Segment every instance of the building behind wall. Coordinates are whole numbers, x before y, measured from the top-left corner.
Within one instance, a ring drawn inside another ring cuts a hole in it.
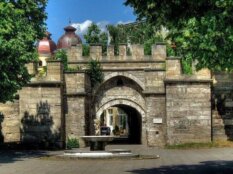
[[[120,108],[127,114],[128,118],[127,122],[129,138],[129,142],[144,144],[148,146],[163,146],[166,144],[176,144],[194,142],[210,142],[212,138],[232,139],[232,107],[233,109],[232,99],[233,79],[231,74],[215,73],[214,75],[215,79],[213,85],[210,71],[206,69],[197,72],[194,70],[192,75],[183,75],[179,57],[167,57],[166,52],[166,46],[160,42],[152,47],[152,55],[148,56],[144,55],[144,50],[142,45],[132,45],[131,48],[132,55],[127,55],[126,50],[126,45],[119,45],[119,55],[114,55],[114,47],[110,45],[107,51],[107,56],[102,56],[102,47],[98,45],[94,45],[90,47],[90,57],[82,57],[82,48],[81,41],[75,36],[76,40],[71,40],[65,48],[68,56],[68,65],[73,71],[63,70],[62,62],[51,59],[46,61],[46,74],[43,76],[38,76],[38,72],[33,63],[27,65],[29,72],[35,76],[28,85],[23,88],[19,93],[19,99],[5,104],[0,104],[0,110],[3,115],[1,121],[1,131],[3,142],[23,142],[37,144],[54,145],[63,146],[68,137],[74,137],[79,139],[81,147],[86,145],[79,136],[94,134],[94,119],[101,119],[101,115],[110,109],[115,107]],[[89,77],[85,70],[90,58],[99,60],[102,66],[104,75],[104,79],[102,83],[93,89],[91,89]],[[72,28],[66,27],[66,33],[75,32]]]

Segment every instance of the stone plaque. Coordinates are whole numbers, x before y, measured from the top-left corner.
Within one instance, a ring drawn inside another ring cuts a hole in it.
[[[156,124],[161,124],[163,122],[162,119],[163,118],[153,118],[153,123]]]

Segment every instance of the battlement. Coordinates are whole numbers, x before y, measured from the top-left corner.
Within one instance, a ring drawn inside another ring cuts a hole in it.
[[[101,45],[91,45],[90,48],[90,53],[89,57],[87,57],[83,56],[83,49],[81,43],[80,45],[72,46],[73,47],[67,49],[68,62],[75,62],[84,61],[88,58],[96,59],[100,61],[139,61],[150,60],[161,61],[165,61],[167,55],[166,52],[166,45],[163,43],[158,43],[154,45],[151,48],[152,55],[145,55],[144,52],[144,46],[139,44],[131,45],[129,47],[131,55],[127,55],[127,46],[124,44],[119,45],[119,54],[117,55],[114,54],[114,46],[110,44],[107,48],[107,55],[103,55],[103,50]]]
[[[103,71],[117,72],[132,71],[139,71],[144,72],[148,75],[148,71],[157,72],[162,72],[165,74],[164,78],[169,81],[174,80],[183,80],[187,81],[194,80],[206,80],[211,79],[211,72],[207,69],[203,69],[199,71],[195,71],[195,66],[193,66],[193,71],[192,75],[187,75],[182,72],[181,58],[177,57],[167,57],[166,52],[166,47],[163,43],[159,43],[152,46],[152,56],[144,55],[144,49],[142,45],[131,45],[131,55],[127,55],[127,49],[126,45],[119,45],[119,55],[114,55],[114,46],[110,45],[107,50],[107,56],[103,56],[102,46],[98,45],[94,45],[90,46],[90,56],[86,57],[82,54],[83,49],[81,45],[72,46],[71,48],[67,49],[68,63],[68,68],[75,72],[82,70],[84,73],[86,68],[90,58],[99,60],[101,62]],[[31,83],[45,83],[43,82],[60,83],[63,79],[63,67],[62,62],[54,60],[49,60],[46,67],[39,67],[43,69],[45,74],[41,74],[41,72],[35,65],[35,63],[31,63],[27,65],[28,70],[30,74],[34,75],[34,78],[32,78]],[[154,77],[154,75],[151,76]]]
[[[26,65],[26,66],[28,70],[29,74],[33,76],[29,85],[55,85],[60,84],[63,79],[63,66],[61,62],[62,61],[51,60],[49,61],[47,61],[47,66],[42,68],[45,68],[43,74],[40,74],[40,72],[37,67],[37,63],[33,62]]]

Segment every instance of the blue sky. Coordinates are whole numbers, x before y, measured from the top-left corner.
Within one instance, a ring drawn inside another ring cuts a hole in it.
[[[88,26],[92,21],[96,23],[103,29],[106,24],[110,24],[125,23],[136,21],[136,17],[133,13],[133,9],[129,7],[124,6],[123,4],[125,0],[48,0],[48,3],[46,11],[48,15],[47,24],[48,31],[52,34],[52,38],[56,43],[59,38],[64,32],[63,28],[69,24],[69,18],[73,26],[77,27],[78,31],[77,31],[79,35],[82,35],[86,30]]]

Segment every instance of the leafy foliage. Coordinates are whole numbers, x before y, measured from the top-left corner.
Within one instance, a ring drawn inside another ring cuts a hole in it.
[[[91,83],[91,87],[95,87],[95,86],[103,81],[104,75],[102,71],[102,68],[100,62],[97,60],[95,60],[91,59],[88,63],[88,69],[86,71],[90,78]]]
[[[0,3],[0,68],[0,102],[5,102],[14,98],[14,94],[23,86],[30,81],[30,76],[25,66],[29,62],[37,60],[38,55],[35,46],[35,41],[43,37],[45,30],[45,24],[44,22],[46,18],[45,9],[46,4],[48,0],[1,0]]]
[[[46,76],[47,71],[47,67],[46,66],[42,67],[41,69],[39,69],[38,73],[38,77],[41,78],[45,76]]]
[[[90,52],[90,46],[85,44],[83,44],[82,47],[83,51],[82,55],[85,56],[89,56]]]
[[[87,44],[101,44],[103,48],[103,53],[106,54],[107,50],[107,48],[108,36],[106,32],[101,32],[100,28],[94,23],[92,23],[88,28],[87,32],[84,36],[85,39]],[[87,49],[89,47],[85,46],[84,49],[85,47],[84,53],[83,51],[84,55],[90,54],[89,53]]]
[[[132,44],[140,44],[144,45],[144,51],[146,55],[151,55],[151,46],[155,43],[164,41],[163,37],[160,32],[159,32],[151,25],[145,21],[142,21],[131,24],[124,24],[126,25],[121,24],[116,26],[112,25],[107,26],[110,36],[110,43],[114,46],[115,50],[115,54],[118,54],[118,48],[119,44],[123,43]]]
[[[60,60],[63,64],[64,70],[68,70],[68,60],[66,52],[64,49],[61,49],[57,50],[55,54],[55,58],[56,60]]]
[[[67,145],[67,149],[78,148],[79,148],[79,142],[77,138],[69,138],[68,136]]]
[[[210,1],[201,0],[197,1],[193,0],[149,0],[145,1],[141,0],[126,0],[125,4],[133,7],[139,19],[145,19],[157,28],[161,26],[164,26],[169,29],[170,33],[169,37],[176,45],[176,49],[177,53],[186,59],[198,60],[197,69],[200,69],[206,67],[213,70],[232,70],[233,66],[232,56],[233,58],[233,25],[232,27],[233,18],[232,14],[233,10],[233,0],[208,0]]]
[[[184,74],[191,75],[193,73],[192,64],[192,59],[182,59],[181,62],[182,67],[182,71]]]
[[[119,54],[119,50],[118,45],[119,47],[120,40],[123,42],[125,41],[126,37],[123,38],[125,39],[121,40],[122,39],[120,36],[121,33],[120,32],[118,27],[113,25],[108,25],[107,28],[110,35],[110,44],[114,46],[114,54],[117,55]]]

